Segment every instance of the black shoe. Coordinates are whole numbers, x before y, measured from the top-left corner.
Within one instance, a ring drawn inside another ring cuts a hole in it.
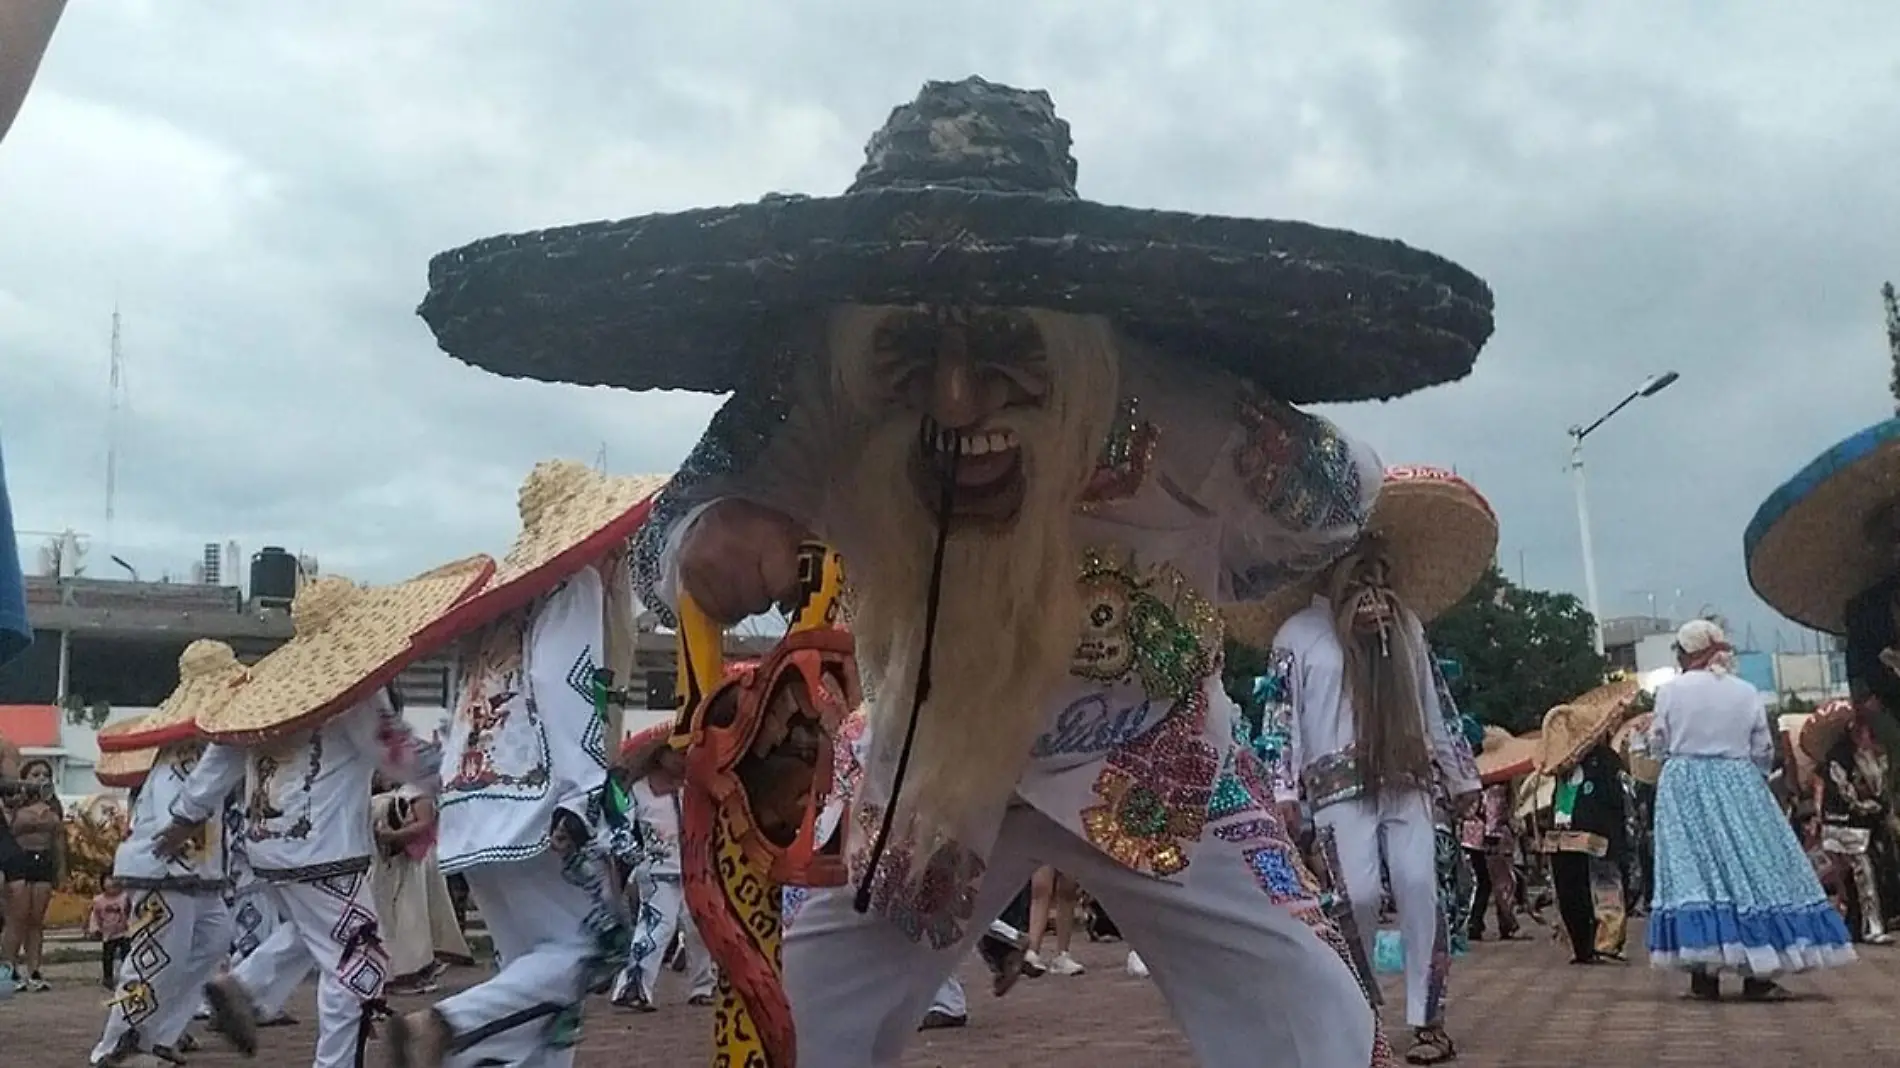
[[[930,1010],[918,1027],[918,1031],[961,1028],[967,1025],[967,1016],[956,1016],[936,1010]]]
[[[1711,1001],[1718,1001],[1721,995],[1719,979],[1714,974],[1706,972],[1696,972],[1691,974],[1690,996],[1696,1000]]]
[[[1745,1000],[1757,1002],[1782,1001],[1791,999],[1790,993],[1774,981],[1750,978],[1743,981],[1742,994]]]

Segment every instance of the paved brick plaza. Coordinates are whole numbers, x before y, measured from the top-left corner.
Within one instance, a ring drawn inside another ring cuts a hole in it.
[[[1751,1066],[1900,1065],[1900,949],[1868,949],[1865,963],[1854,969],[1790,981],[1803,1000],[1781,1005],[1696,1004],[1683,1001],[1678,981],[1641,966],[1572,968],[1554,947],[1541,943],[1486,944],[1459,965],[1451,1010],[1454,1034],[1462,1040],[1460,1064],[1474,1068],[1601,1068],[1606,1065]],[[1078,954],[1092,969],[1088,976],[1027,981],[1003,1001],[976,996],[968,1029],[921,1034],[905,1064],[917,1068],[1094,1068],[1185,1064],[1187,1053],[1153,984],[1123,975],[1120,946],[1083,946]],[[82,981],[90,970],[67,967],[57,993],[18,996],[0,1006],[0,1064],[8,1068],[76,1068],[97,1036],[100,992]],[[676,975],[663,982],[661,1013],[634,1017],[604,1005],[591,1015],[579,1063],[586,1068],[703,1065],[707,1016],[684,1005]],[[302,1027],[264,1032],[266,1045],[255,1065],[307,1065],[310,1031]],[[244,1060],[214,1047],[191,1057],[193,1068],[233,1068]],[[967,976],[972,993],[987,989],[973,969]],[[308,1021],[308,991],[293,1006]],[[370,1064],[384,1063],[373,1047]]]

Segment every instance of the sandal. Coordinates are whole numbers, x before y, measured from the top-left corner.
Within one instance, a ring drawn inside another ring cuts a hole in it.
[[[1425,1027],[1414,1030],[1412,1046],[1406,1052],[1405,1059],[1409,1064],[1424,1065],[1444,1063],[1456,1059],[1457,1051],[1454,1043],[1441,1027]]]

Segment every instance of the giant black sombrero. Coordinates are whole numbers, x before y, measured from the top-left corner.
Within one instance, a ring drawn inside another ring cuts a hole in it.
[[[1440,257],[1393,241],[1296,222],[1221,217],[1110,206],[1078,198],[1070,132],[1047,94],[972,79],[927,83],[913,103],[896,108],[867,146],[865,163],[845,195],[821,198],[774,195],[753,203],[492,237],[437,256],[430,265],[430,290],[419,309],[446,353],[506,376],[631,388],[729,392],[753,375],[758,357],[782,347],[787,322],[837,304],[1033,307],[1108,316],[1130,335],[1177,356],[1207,358],[1296,403],[1388,398],[1465,376],[1492,330],[1492,294],[1479,277]]]

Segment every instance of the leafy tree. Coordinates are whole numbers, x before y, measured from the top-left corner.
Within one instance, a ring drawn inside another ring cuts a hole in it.
[[[1593,618],[1574,595],[1519,587],[1493,566],[1461,602],[1445,612],[1427,628],[1436,655],[1458,661],[1462,669],[1450,685],[1461,710],[1484,722],[1518,733],[1538,729],[1548,709],[1597,686],[1605,679],[1606,661],[1594,651]]]
[[[101,728],[110,717],[110,705],[105,702],[87,702],[84,698],[77,695],[69,694],[62,704],[63,713],[68,723],[94,730]]]

